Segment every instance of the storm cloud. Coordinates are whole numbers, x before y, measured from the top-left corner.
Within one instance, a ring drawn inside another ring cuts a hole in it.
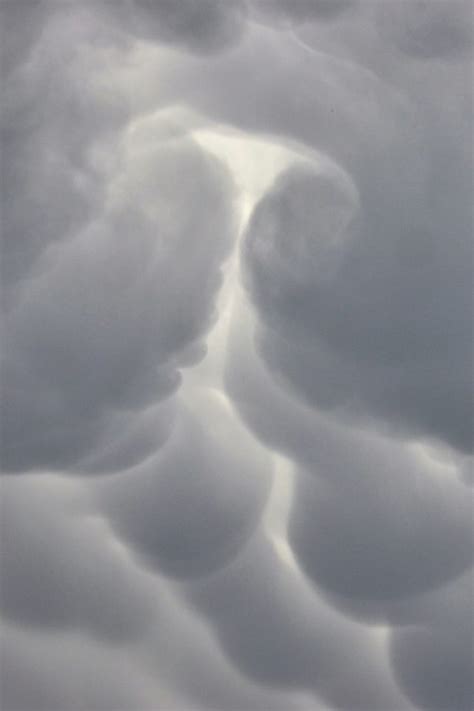
[[[1,633],[0,704],[5,711],[218,711],[357,711],[469,711],[473,702],[473,483],[472,5],[466,0],[362,0],[87,0],[83,3],[4,0],[1,4],[1,285],[2,289],[0,595]]]

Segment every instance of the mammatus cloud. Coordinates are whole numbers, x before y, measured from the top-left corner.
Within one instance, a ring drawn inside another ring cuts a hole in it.
[[[137,412],[169,396],[179,386],[178,364],[200,353],[199,337],[208,328],[212,315],[213,296],[219,283],[219,266],[228,249],[233,224],[227,176],[214,160],[186,141],[171,141],[153,149],[131,150],[117,165],[118,178],[109,184],[109,197],[103,213],[58,248],[49,250],[36,274],[17,288],[15,301],[5,318],[9,333],[5,359],[5,467],[14,471],[37,467],[59,468],[76,464],[100,444],[101,430],[108,447],[116,424],[118,437],[124,429],[136,426]],[[193,256],[185,266],[183,252]],[[191,230],[193,245],[186,243]]]
[[[197,396],[191,409],[183,405],[172,434],[158,454],[130,476],[106,482],[101,494],[101,501],[112,525],[149,565],[177,577],[199,577],[225,565],[247,541],[257,526],[269,487],[271,474],[270,458],[232,417],[217,395]]]
[[[465,1],[174,0],[66,3],[3,1],[0,10],[2,29],[2,468],[0,532],[1,706],[5,711],[228,710],[466,711],[472,707],[472,430],[472,7]]]
[[[246,3],[241,0],[234,0],[226,5],[216,0],[202,0],[198,3],[193,0],[184,0],[178,4],[170,0],[160,0],[156,2],[149,0],[121,0],[113,9],[112,14],[131,34],[138,38],[152,43],[161,42],[182,47],[199,55],[215,54],[228,49],[238,43],[245,28]]]

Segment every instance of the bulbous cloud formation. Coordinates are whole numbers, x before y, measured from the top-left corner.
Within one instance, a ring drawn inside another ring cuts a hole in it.
[[[149,146],[126,138],[115,149],[119,155],[104,191],[101,212],[90,216],[85,225],[83,202],[71,198],[81,220],[67,227],[58,212],[71,213],[58,194],[58,202],[47,206],[53,228],[34,211],[28,215],[30,204],[36,205],[36,197],[19,194],[13,196],[12,216],[7,208],[4,227],[6,267],[11,253],[14,261],[23,247],[16,237],[16,228],[39,249],[29,276],[12,287],[11,303],[7,284],[6,343],[3,374],[5,406],[3,410],[4,469],[18,471],[41,467],[60,469],[65,466],[90,467],[90,450],[120,446],[129,429],[136,429],[139,411],[169,396],[179,384],[179,365],[201,354],[200,338],[210,324],[220,265],[230,246],[233,228],[231,183],[223,168],[185,137]],[[54,185],[42,182],[40,173],[32,184],[44,202]],[[153,418],[157,445],[168,420],[159,414]],[[29,234],[23,216],[43,228],[47,235]],[[62,185],[69,195],[67,180],[81,181],[72,168]],[[61,146],[52,146],[55,158],[62,159]],[[144,449],[154,445],[145,436]],[[86,194],[94,193],[84,179]],[[48,240],[60,241],[52,247]]]
[[[2,461],[0,539],[0,706],[7,711],[139,710],[316,711],[466,711],[472,707],[473,691],[472,344],[472,7],[464,0],[365,2],[353,0],[86,0],[82,3],[4,0],[1,4],[2,315],[1,406]]]
[[[197,396],[192,408],[182,407],[172,434],[158,454],[130,477],[105,483],[101,497],[104,508],[118,534],[130,543],[147,565],[179,578],[199,577],[221,567],[234,557],[255,529],[269,488],[271,471],[269,457],[231,416],[216,395]],[[208,427],[208,422],[213,422],[212,431]]]
[[[358,187],[352,191],[328,177],[297,176],[290,168],[255,208],[243,245],[243,261],[253,299],[263,320],[260,345],[265,360],[309,401],[324,409],[343,411],[348,417],[377,419],[406,436],[431,436],[467,451],[472,449],[471,374],[472,350],[470,327],[472,286],[469,259],[472,247],[472,219],[468,196],[470,166],[463,149],[450,134],[430,149],[420,146],[427,155],[423,166],[418,153],[413,157],[402,144],[396,159],[411,182],[401,183],[394,168],[375,148],[372,159],[373,174],[357,157],[357,170],[348,179]],[[441,156],[450,151],[450,165]]]
[[[226,5],[218,0],[186,0],[176,3],[171,0],[119,0],[112,12],[118,16],[118,20],[135,36],[146,41],[176,44],[196,53],[204,55],[218,53],[237,43],[245,27],[246,4],[241,0],[234,0]]]

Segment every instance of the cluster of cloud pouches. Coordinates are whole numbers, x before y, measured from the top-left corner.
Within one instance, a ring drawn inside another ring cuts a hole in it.
[[[131,0],[71,2],[2,0],[0,7],[2,30],[2,293],[4,343],[2,364],[1,613],[0,705],[4,711],[328,711],[468,711],[473,704],[472,383],[472,6],[469,0]]]

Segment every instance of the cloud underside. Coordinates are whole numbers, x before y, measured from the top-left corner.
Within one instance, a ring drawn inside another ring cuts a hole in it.
[[[3,619],[0,672],[0,705],[7,711],[261,710],[466,711],[472,707],[472,431],[472,7],[464,0],[375,3],[344,0],[177,0],[62,3],[5,0],[1,5],[2,41],[2,442],[0,607]]]

